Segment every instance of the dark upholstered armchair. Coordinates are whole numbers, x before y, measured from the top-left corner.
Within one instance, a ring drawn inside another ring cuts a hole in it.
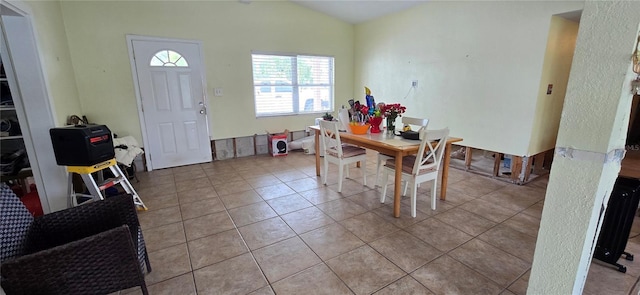
[[[140,286],[144,294],[148,294],[144,278],[144,270],[151,271],[147,253],[132,197],[128,195],[120,195],[45,215],[34,219],[6,184],[0,184],[0,282],[6,294],[105,294],[132,287]]]

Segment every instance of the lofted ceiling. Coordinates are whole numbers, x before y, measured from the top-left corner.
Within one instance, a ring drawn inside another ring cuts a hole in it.
[[[397,12],[408,9],[414,6],[422,4],[431,0],[338,0],[289,0],[289,1],[305,7],[328,15],[352,24],[356,24]],[[558,14],[558,16],[576,22],[580,22],[581,10]],[[244,3],[249,3],[253,0],[238,0]]]
[[[377,1],[365,0],[291,0],[290,1],[313,10],[319,11],[328,15],[352,24],[357,24],[389,14],[401,11],[426,2],[429,0],[416,0],[412,1],[396,0],[379,0]]]

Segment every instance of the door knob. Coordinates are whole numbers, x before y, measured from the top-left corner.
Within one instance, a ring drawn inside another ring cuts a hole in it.
[[[206,110],[206,106],[205,106],[203,101],[200,101],[199,104],[201,106],[201,110],[198,112],[201,114],[206,115],[207,111]]]

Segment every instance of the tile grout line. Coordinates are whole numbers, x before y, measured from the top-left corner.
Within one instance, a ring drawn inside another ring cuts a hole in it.
[[[377,217],[379,215],[374,212],[380,208],[385,205],[370,209],[359,204],[348,198],[363,192],[359,192],[359,193],[348,195],[350,196],[343,196],[339,199],[347,199],[353,203],[357,205],[366,209],[368,209],[367,210],[361,213],[339,220],[341,221],[336,220],[333,216],[327,215],[334,223],[338,223],[343,229],[355,235],[354,233],[345,228],[344,229],[344,224],[339,223],[344,221],[345,220],[359,216],[369,212],[375,213]],[[313,205],[312,206],[304,208],[303,208],[282,214],[280,214],[274,209],[272,205],[267,202],[263,199],[267,204],[276,214],[281,220],[282,216],[291,213],[310,208],[314,208],[326,215],[326,213],[319,208],[318,205],[323,204],[328,202],[317,204],[316,204],[309,202]],[[471,240],[478,238],[479,236],[492,229],[508,220],[509,220],[518,214],[523,213],[523,211],[535,205],[541,201],[539,201],[524,209],[519,211],[514,215],[499,223],[498,223],[479,234],[474,236]],[[227,216],[231,219],[234,225],[234,228],[238,234],[239,234],[242,239],[245,246],[248,250],[248,245],[247,246],[246,242],[242,236],[239,232],[238,228],[233,219],[230,215],[225,205],[225,211],[227,212]],[[295,233],[295,237],[296,237],[303,241],[304,244],[315,253],[309,246],[300,236],[300,235],[323,227],[330,226],[328,225],[324,225],[324,226],[314,229],[312,229],[300,234],[295,231],[292,231]],[[370,243],[364,242],[361,238],[356,235],[357,238],[361,240],[365,244],[355,249],[360,248],[365,245],[367,245],[373,249],[379,254],[383,256],[388,262],[390,260],[385,256],[378,252],[375,248],[371,247]],[[399,228],[400,229],[393,232],[396,232],[400,230],[401,230],[406,232],[405,227],[402,227],[402,228],[391,223],[393,225]],[[389,233],[382,236],[375,238],[377,239],[370,242],[373,242],[386,236],[393,233]],[[253,255],[253,251],[255,250],[249,250],[249,254],[250,252],[252,256],[255,263],[257,264],[257,261]],[[447,211],[451,209],[458,207],[465,203],[462,203],[447,209]],[[404,272],[404,270],[402,271],[406,274],[397,280],[399,280],[407,276],[408,274],[410,277],[410,273]],[[440,255],[433,259],[434,260],[441,256],[445,255],[450,252],[444,252]],[[312,266],[301,271],[296,273],[297,274],[305,270],[320,264],[320,263],[319,263]],[[303,196],[298,192],[295,193],[299,195],[306,200],[309,201],[308,199]],[[291,226],[285,221],[283,220],[290,230],[292,230]],[[182,220],[183,224],[182,225],[185,232],[184,234],[186,235],[186,230],[184,227],[184,220]],[[271,243],[273,244],[266,245],[260,248],[261,249],[268,246],[275,244],[276,243]],[[428,217],[425,220],[429,219],[436,216],[437,215],[433,215]],[[258,265],[265,278],[266,278],[266,275],[262,272],[262,268]],[[191,263],[191,259],[190,252],[188,252],[190,261]],[[426,262],[425,264],[417,268],[419,268],[431,262]],[[289,184],[282,182],[290,188]],[[390,261],[391,263],[397,267],[398,267],[396,264]],[[268,285],[271,286],[271,283],[267,280]],[[189,250],[188,247],[188,240],[187,243],[187,250]],[[321,259],[320,258],[321,263],[325,262]],[[194,283],[195,285],[195,277],[193,277]],[[482,197],[478,197],[473,200],[478,199]],[[446,224],[448,224],[448,223],[441,221],[442,222]],[[521,276],[516,279],[516,281],[517,281]],[[181,219],[182,217],[182,212],[180,212],[181,214]],[[192,270],[192,277],[193,275],[193,268]],[[370,189],[372,190],[376,190],[375,187],[374,189]],[[455,248],[450,251],[457,249]],[[343,254],[339,254],[341,255],[345,254],[344,252]],[[334,271],[330,268],[332,272]],[[312,190],[314,189],[310,189],[308,190]],[[442,212],[442,213],[446,212],[446,211]],[[334,273],[336,276],[338,275]],[[507,289],[503,289],[503,291],[505,290]],[[334,256],[332,259],[335,258]],[[392,284],[393,282],[389,283]],[[325,186],[328,187],[330,186]],[[313,188],[316,189],[318,188]],[[224,202],[223,205],[224,207]],[[411,226],[413,225],[408,225]],[[185,239],[186,241],[186,236]],[[205,237],[200,237],[203,238]]]

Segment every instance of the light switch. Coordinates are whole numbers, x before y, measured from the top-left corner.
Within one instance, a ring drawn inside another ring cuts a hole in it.
[[[221,88],[214,88],[214,96],[218,97],[223,96],[223,89]]]

